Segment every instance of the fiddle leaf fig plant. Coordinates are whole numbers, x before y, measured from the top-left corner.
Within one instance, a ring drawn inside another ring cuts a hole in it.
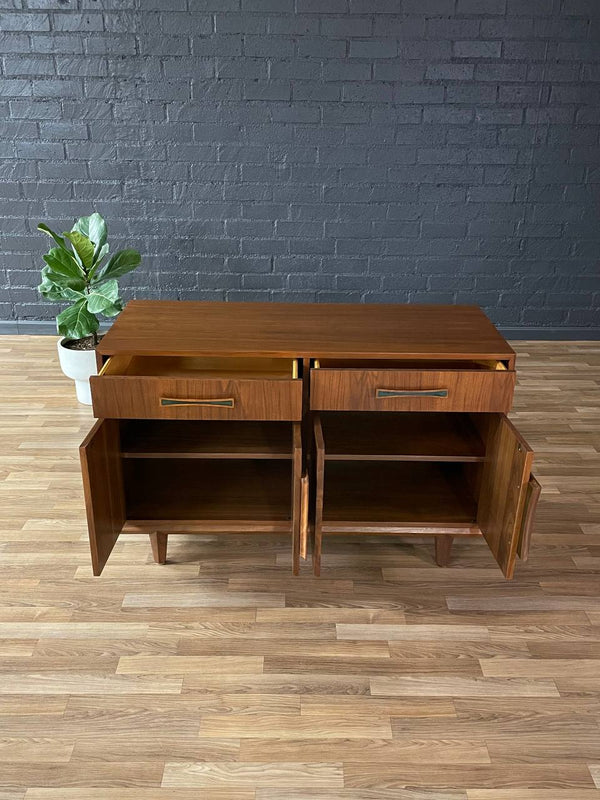
[[[97,316],[114,317],[122,310],[123,305],[119,295],[118,278],[137,267],[142,260],[138,251],[131,249],[120,250],[105,261],[109,253],[106,222],[100,214],[94,212],[91,216],[78,218],[71,231],[59,235],[42,222],[37,225],[38,229],[51,237],[55,244],[43,257],[46,264],[41,271],[42,281],[38,287],[40,294],[47,300],[71,304],[56,317],[58,332],[67,338],[76,340],[92,337],[93,346],[97,345],[99,322]]]

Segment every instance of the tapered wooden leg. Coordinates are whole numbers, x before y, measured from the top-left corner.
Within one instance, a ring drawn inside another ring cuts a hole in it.
[[[315,525],[315,529],[313,537],[313,572],[315,576],[319,577],[321,573],[321,561],[322,541],[322,537],[320,529],[318,531]]]
[[[149,533],[154,561],[159,564],[166,564],[166,558],[168,534],[157,532]]]
[[[438,566],[443,567],[448,565],[450,561],[452,545],[454,537],[450,535],[439,535],[435,537],[435,560]]]

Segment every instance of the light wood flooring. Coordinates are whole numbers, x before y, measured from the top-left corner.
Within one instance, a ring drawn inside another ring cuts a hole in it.
[[[600,794],[600,343],[516,343],[520,376],[513,419],[536,451],[535,473],[544,486],[529,561],[506,583],[482,540],[457,541],[451,568],[434,567],[431,543],[336,538],[327,544],[321,580],[312,577],[308,564],[297,579],[290,576],[289,542],[276,537],[171,537],[167,566],[154,565],[147,537],[122,536],[101,578],[91,575],[77,447],[92,421],[91,410],[76,403],[72,384],[59,373],[54,337],[0,337],[0,800],[383,800],[591,800]]]

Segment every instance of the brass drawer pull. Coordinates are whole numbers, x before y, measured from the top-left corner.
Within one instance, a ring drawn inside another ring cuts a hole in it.
[[[394,390],[376,389],[376,399],[382,399],[398,397],[438,397],[443,398],[448,397],[448,389],[422,390]]]
[[[215,399],[201,399],[197,400],[193,399],[183,399],[160,397],[160,406],[192,406],[215,407],[234,408],[235,402],[233,398]]]

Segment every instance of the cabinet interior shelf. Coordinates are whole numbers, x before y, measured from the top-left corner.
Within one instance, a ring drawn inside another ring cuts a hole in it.
[[[274,460],[202,460],[165,460],[157,459],[128,459],[123,462],[126,519],[130,520],[169,521],[195,520],[220,522],[235,521],[243,523],[242,528],[253,524],[258,531],[273,524],[290,521],[291,474],[291,461],[283,465]]]
[[[415,461],[480,462],[485,460],[485,447],[476,428],[468,415],[463,413],[437,413],[399,412],[392,414],[384,412],[324,412],[320,414],[325,448],[325,460],[338,461]]]
[[[457,533],[480,534],[476,525],[477,505],[470,488],[468,470],[470,465],[428,462],[375,462],[362,463],[356,462],[332,462],[325,465],[325,487],[323,513],[323,531],[330,533],[360,531],[381,526],[382,532],[396,532],[404,528],[414,527],[416,533],[438,527],[457,527]]]
[[[292,424],[287,422],[219,421],[136,421],[124,423],[121,434],[121,456],[128,459],[292,459]]]

